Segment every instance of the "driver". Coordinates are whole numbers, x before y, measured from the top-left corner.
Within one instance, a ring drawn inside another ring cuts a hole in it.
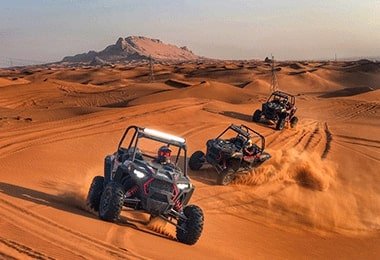
[[[288,98],[285,98],[281,100],[281,104],[285,106],[289,105],[288,104]]]
[[[238,136],[228,139],[227,141],[234,144],[238,149],[242,148],[243,144],[244,146],[244,141],[245,141],[243,137],[240,135],[236,135]]]
[[[243,149],[243,157],[245,161],[251,162],[253,161],[255,156],[257,152],[256,146],[255,145],[251,139],[249,139],[246,144],[244,148]]]
[[[274,96],[272,102],[274,103],[278,103],[276,104],[280,103],[280,97],[278,96]]]
[[[171,162],[170,157],[171,159],[171,154],[172,150],[167,146],[166,145],[161,147],[158,150],[156,160],[155,158],[154,162],[164,165],[172,163]]]

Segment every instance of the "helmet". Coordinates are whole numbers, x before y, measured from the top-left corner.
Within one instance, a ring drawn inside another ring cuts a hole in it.
[[[171,152],[172,152],[170,148],[167,146],[163,146],[158,149],[157,160],[160,163],[170,163]]]
[[[235,139],[234,142],[235,146],[239,149],[240,149],[244,146],[245,140],[245,138],[239,134]]]
[[[253,145],[253,143],[251,139],[248,139],[247,142],[247,147],[249,147]]]

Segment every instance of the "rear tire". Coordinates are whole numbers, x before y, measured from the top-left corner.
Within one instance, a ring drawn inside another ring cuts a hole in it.
[[[99,217],[103,220],[112,222],[116,221],[119,217],[122,208],[124,203],[124,189],[122,185],[118,183],[114,182],[110,182],[105,188],[101,197],[99,208]]]
[[[260,111],[259,109],[254,112],[252,120],[255,122],[260,122],[262,115],[261,109]]]
[[[290,121],[290,126],[291,128],[295,128],[298,122],[298,119],[295,115]]]
[[[284,128],[285,124],[285,117],[283,118],[280,117],[276,125],[276,129],[278,130],[282,130]]]
[[[178,225],[182,228],[176,227],[176,236],[178,241],[185,244],[192,245],[196,243],[200,237],[203,229],[204,221],[204,216],[203,212],[199,206],[193,205],[189,205],[184,208],[183,212],[187,219],[186,220],[180,219],[178,221]]]
[[[203,166],[205,159],[204,160],[205,154],[201,151],[195,151],[191,156],[189,160],[189,166],[191,170],[198,170]]]
[[[102,176],[95,176],[92,181],[87,197],[86,201],[86,205],[92,210],[96,211],[97,213],[99,210],[99,206],[104,187],[104,177]]]
[[[225,186],[231,183],[235,178],[235,173],[234,171],[230,169],[227,169],[222,172],[218,174],[216,182],[219,185]]]

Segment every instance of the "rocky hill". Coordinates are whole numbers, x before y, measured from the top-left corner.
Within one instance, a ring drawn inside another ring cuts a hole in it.
[[[179,60],[177,61],[195,60],[200,57],[196,55],[186,47],[180,47],[170,44],[164,43],[160,40],[139,36],[130,36],[126,38],[120,37],[115,44],[109,45],[103,50],[98,52],[94,51],[90,51],[86,53],[78,54],[74,56],[67,56],[61,61],[66,62],[90,62],[97,58],[105,61],[112,62],[147,59],[150,55],[154,60]]]

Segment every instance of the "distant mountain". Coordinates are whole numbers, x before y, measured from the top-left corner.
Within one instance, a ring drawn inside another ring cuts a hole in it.
[[[353,57],[350,57],[340,58],[337,60],[342,61],[353,61],[364,60],[368,60],[374,62],[379,62],[380,60],[380,56],[357,56]]]
[[[74,56],[68,56],[63,59],[62,62],[92,62],[96,58],[106,62],[112,62],[134,60],[148,59],[150,55],[154,60],[179,60],[177,61],[195,60],[201,57],[196,55],[186,47],[178,47],[174,45],[164,43],[160,40],[139,36],[130,36],[126,38],[119,38],[116,43],[108,46],[103,50],[99,52],[94,51],[90,51],[87,53],[78,54]]]

